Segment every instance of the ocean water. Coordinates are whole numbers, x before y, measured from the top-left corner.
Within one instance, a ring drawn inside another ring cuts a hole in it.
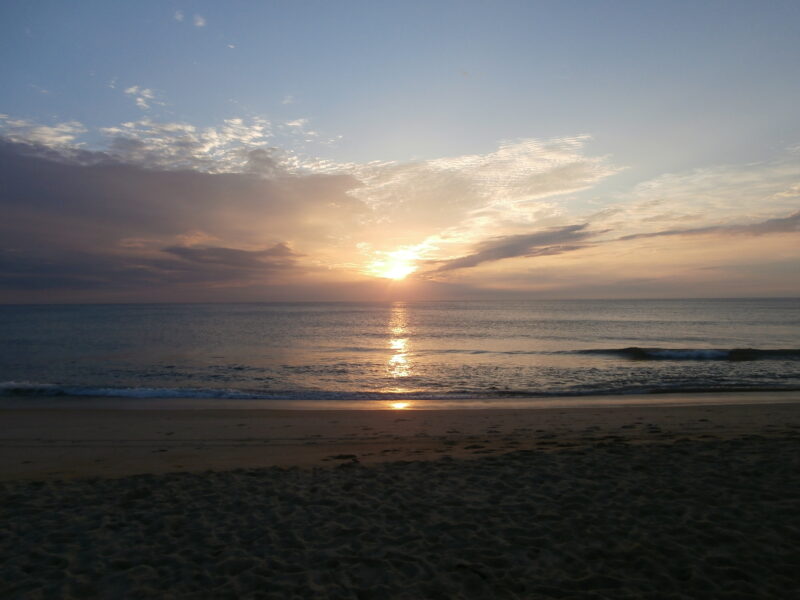
[[[178,398],[238,399],[369,400],[415,398],[446,401],[477,397],[490,402],[507,398],[658,393],[800,389],[800,299],[727,299],[723,300],[551,301],[134,305],[0,306],[0,396],[39,397],[101,396],[125,399]]]

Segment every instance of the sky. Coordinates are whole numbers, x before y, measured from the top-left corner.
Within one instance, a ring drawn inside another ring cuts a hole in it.
[[[796,297],[800,291],[800,2],[482,1],[335,2],[11,0],[0,7],[0,302],[174,302],[536,298]]]

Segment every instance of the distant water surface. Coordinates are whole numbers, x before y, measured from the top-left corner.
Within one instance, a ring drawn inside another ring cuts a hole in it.
[[[112,396],[121,398],[236,398],[338,400],[425,398],[445,400],[472,397],[488,400],[524,396],[574,396],[645,393],[800,389],[800,299],[728,299],[722,300],[426,302],[412,303],[342,303],[0,306],[0,396]]]

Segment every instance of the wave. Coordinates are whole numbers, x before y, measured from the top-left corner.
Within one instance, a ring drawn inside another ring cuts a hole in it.
[[[407,398],[430,399],[490,397],[498,396],[493,392],[472,392],[460,390],[449,392],[435,392],[422,390],[395,392],[361,392],[333,391],[313,389],[307,390],[258,390],[236,389],[194,388],[189,387],[173,388],[138,387],[75,386],[44,383],[20,382],[0,382],[0,397],[21,397],[42,398],[65,397],[95,397],[118,398],[135,400],[158,399],[208,399],[231,400],[367,400]]]
[[[79,386],[24,382],[0,382],[0,397],[33,398],[118,398],[124,400],[169,400],[174,399],[221,400],[339,401],[384,400],[438,400],[442,401],[475,400],[488,401],[506,398],[526,398],[615,396],[663,394],[675,393],[692,394],[734,392],[779,392],[800,390],[797,385],[770,385],[741,383],[700,385],[696,383],[677,384],[632,384],[612,386],[576,386],[571,389],[530,389],[490,388],[456,389],[445,391],[422,390],[408,391],[369,391],[365,392],[312,390],[293,390],[275,391],[232,389]]]
[[[617,349],[591,349],[575,351],[580,354],[607,355],[620,356],[634,360],[690,360],[743,361],[766,360],[800,360],[800,349],[763,349],[745,348],[723,349],[691,349],[657,348],[628,347]]]
[[[242,390],[187,388],[113,387],[73,386],[44,383],[16,382],[2,382],[0,386],[0,396],[20,396],[43,397],[70,396],[113,397],[143,399],[154,398],[190,398],[207,399],[211,398],[230,399],[245,399],[254,398],[254,394]],[[267,396],[257,396],[266,398]]]
[[[745,348],[723,349],[691,348],[676,349],[678,348],[641,347],[635,346],[623,348],[566,350],[543,350],[539,349],[523,350],[510,350],[463,348],[418,348],[411,354],[418,355],[494,355],[515,356],[538,355],[562,355],[567,354],[619,356],[636,360],[710,360],[725,361],[784,360],[800,360],[800,349],[763,349]],[[386,347],[344,347],[329,350],[331,351],[386,353]]]

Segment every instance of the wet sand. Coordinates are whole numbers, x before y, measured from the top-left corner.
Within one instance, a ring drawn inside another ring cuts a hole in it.
[[[534,409],[436,410],[346,410],[182,409],[157,408],[152,410],[86,409],[0,409],[3,428],[0,437],[0,480],[65,479],[80,477],[117,477],[127,475],[270,467],[310,467],[335,465],[343,454],[363,464],[401,460],[429,460],[442,457],[471,458],[517,450],[547,450],[582,447],[605,442],[643,443],[668,442],[683,438],[711,441],[749,434],[769,436],[793,434],[800,423],[800,393],[775,394],[781,403],[759,404],[763,396],[742,394],[732,397],[738,404],[683,405],[684,396],[656,399],[664,404],[637,403],[587,406],[568,400]],[[141,404],[151,408],[159,404]]]
[[[453,411],[81,410],[1,410],[3,429],[0,445],[0,598],[788,598],[800,586],[800,403],[789,403],[688,406],[642,406]]]

